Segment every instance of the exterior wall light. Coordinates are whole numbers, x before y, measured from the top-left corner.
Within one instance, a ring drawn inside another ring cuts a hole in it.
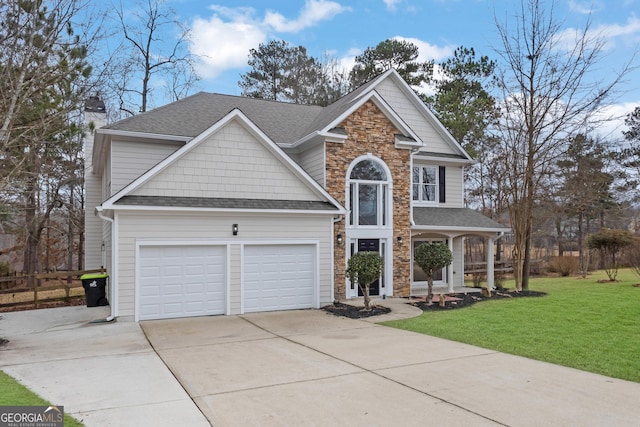
[[[238,224],[233,224],[232,227],[232,232],[233,236],[237,236],[238,234],[238,229],[239,231]]]
[[[343,242],[343,239],[342,234],[338,234],[336,237],[337,243],[340,246],[342,246]]]
[[[396,240],[398,246],[402,246],[403,242],[403,240],[402,236],[398,236]]]

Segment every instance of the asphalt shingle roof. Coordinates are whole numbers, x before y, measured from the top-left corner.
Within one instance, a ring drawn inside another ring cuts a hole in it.
[[[349,108],[355,99],[376,81],[381,75],[346,95],[327,107],[305,105],[220,94],[201,92],[162,107],[107,125],[102,129],[176,136],[195,137],[201,133],[235,109],[240,110],[277,144],[292,143],[313,132],[324,128]]]
[[[316,106],[309,106],[227,95],[200,92],[181,100],[130,118],[105,126],[104,129],[192,137],[197,136],[235,109],[239,109],[276,143],[286,143],[294,141],[304,136],[306,129],[305,124],[312,122],[318,114],[322,113],[322,107]]]
[[[138,206],[149,206],[203,208],[234,209],[279,210],[308,210],[325,211],[338,210],[335,206],[328,202],[316,201],[280,200],[248,199],[216,198],[178,197],[150,196],[139,196],[129,195],[121,198],[115,204],[119,205]]]
[[[420,207],[414,207],[413,214],[414,223],[418,226],[432,226],[457,228],[461,227],[479,229],[485,228],[488,229],[501,229],[508,230],[509,228],[473,210],[465,208]]]

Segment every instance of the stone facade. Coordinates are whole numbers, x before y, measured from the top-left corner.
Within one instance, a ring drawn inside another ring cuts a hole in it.
[[[370,153],[384,161],[391,171],[393,184],[392,196],[393,238],[390,243],[393,247],[393,280],[394,296],[408,296],[410,291],[411,266],[410,201],[411,187],[410,150],[395,148],[395,135],[400,133],[375,104],[369,100],[339,125],[345,129],[348,137],[344,143],[326,142],[326,173],[327,191],[342,204],[346,207],[345,194],[346,176],[348,168],[354,159]],[[336,245],[334,253],[334,266],[335,299],[342,300],[346,297],[345,254],[348,246],[345,238],[343,245]],[[345,236],[345,219],[335,224],[335,234]],[[402,238],[402,245],[396,244],[398,236]]]

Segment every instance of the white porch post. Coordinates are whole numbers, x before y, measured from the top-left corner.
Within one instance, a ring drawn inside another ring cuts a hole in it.
[[[487,284],[490,290],[494,288],[494,243],[495,239],[492,237],[488,237],[487,260]]]
[[[453,270],[453,263],[448,266],[447,267],[447,276],[448,290],[449,294],[454,292]],[[448,240],[448,247],[452,254],[454,253],[453,250],[453,237],[450,236]]]

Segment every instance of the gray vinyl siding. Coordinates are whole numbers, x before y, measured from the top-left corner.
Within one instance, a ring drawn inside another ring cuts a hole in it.
[[[176,142],[159,142],[155,143],[151,142],[125,141],[114,140],[111,145],[111,159],[114,166],[112,170],[111,189],[111,194],[115,194],[127,185],[177,150],[177,149],[184,144]]]
[[[85,238],[84,269],[98,269],[102,264],[103,221],[99,217],[95,215],[95,209],[102,201],[102,177],[94,174],[92,160],[94,139],[94,135],[90,132],[86,132],[85,137],[85,225]],[[93,122],[98,127],[104,124],[104,114],[86,113],[85,122]]]
[[[214,244],[230,245],[230,273],[231,287],[230,292],[231,314],[240,313],[240,285],[241,275],[240,244],[248,241],[253,242],[258,241],[267,243],[272,241],[289,242],[319,240],[319,266],[320,306],[331,303],[331,260],[332,216],[289,214],[252,214],[186,213],[178,214],[151,212],[146,212],[124,212],[118,215],[119,240],[118,245],[118,259],[119,267],[117,280],[119,296],[117,316],[128,318],[135,315],[135,285],[136,241],[191,242],[203,242]],[[239,236],[232,236],[231,227],[235,223],[239,225]]]
[[[411,103],[407,97],[391,79],[384,79],[376,88],[377,91],[383,98],[393,109],[409,126],[426,145],[426,150],[431,152],[449,154],[461,154],[448,144],[440,133],[432,123],[426,119],[423,113],[418,110],[415,105]]]
[[[307,150],[299,154],[299,163],[304,170],[319,184],[324,187],[326,187],[325,176],[325,149],[324,142],[313,146]]]
[[[164,168],[133,192],[133,195],[181,197],[263,199],[283,200],[321,200],[319,196],[295,173],[279,158],[236,121],[232,121]]]
[[[455,166],[447,166],[446,169],[446,203],[441,207],[458,208],[464,207],[463,203],[464,187],[463,189],[464,172],[462,168]]]

